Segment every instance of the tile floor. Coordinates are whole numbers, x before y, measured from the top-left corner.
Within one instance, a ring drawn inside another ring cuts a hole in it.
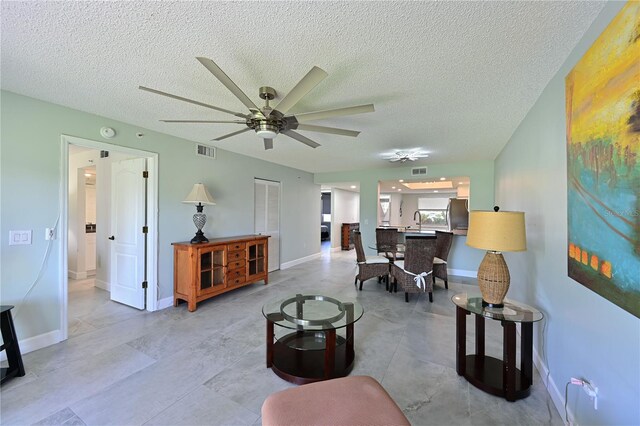
[[[352,375],[370,375],[379,380],[414,425],[512,425],[563,424],[536,372],[531,397],[511,403],[478,390],[455,373],[455,308],[450,299],[455,293],[476,290],[474,280],[453,277],[447,291],[438,280],[432,305],[424,294],[405,303],[403,293],[389,294],[374,280],[366,281],[362,293],[352,283],[356,272],[354,250],[347,252],[324,252],[318,259],[270,275],[270,285],[255,284],[200,303],[196,312],[189,314],[185,304],[153,313],[143,312],[109,301],[108,293],[94,287],[92,280],[71,282],[69,298],[69,340],[22,356],[28,375],[7,382],[1,389],[0,418],[1,425],[132,425],[151,424],[174,425],[242,425],[261,424],[260,407],[270,393],[294,386],[278,377],[265,367],[265,322],[260,309],[266,301],[296,292],[311,292],[344,297],[356,297],[365,308],[365,314],[355,327],[356,359]],[[499,324],[487,321],[487,353],[501,358],[501,330]],[[473,348],[471,321],[468,326],[468,348]]]

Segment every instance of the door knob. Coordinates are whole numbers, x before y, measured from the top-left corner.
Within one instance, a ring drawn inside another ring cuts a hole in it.
[[[108,239],[113,241],[114,239],[115,241],[115,236],[111,236],[109,237],[108,238]]]

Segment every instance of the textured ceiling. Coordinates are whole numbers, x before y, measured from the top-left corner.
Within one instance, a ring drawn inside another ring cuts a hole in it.
[[[3,89],[203,143],[238,128],[228,124],[161,124],[160,119],[229,120],[233,116],[138,90],[139,84],[244,113],[246,108],[195,59],[198,55],[213,59],[257,105],[263,105],[257,94],[259,86],[272,85],[282,97],[316,64],[330,75],[289,112],[298,113],[374,102],[376,109],[374,113],[318,121],[313,123],[363,131],[357,138],[300,131],[323,145],[314,150],[283,135],[276,137],[274,150],[264,151],[261,139],[251,132],[213,143],[220,148],[312,172],[399,166],[382,160],[381,154],[419,148],[431,157],[412,163],[418,165],[495,158],[556,71],[602,8],[603,2],[568,1],[554,2],[219,2],[1,2],[1,81]]]

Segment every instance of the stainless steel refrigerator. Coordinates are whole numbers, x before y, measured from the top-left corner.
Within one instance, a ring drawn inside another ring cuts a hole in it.
[[[469,213],[468,208],[468,200],[464,199],[450,198],[448,203],[447,212],[447,219],[449,231],[456,230],[468,230],[468,217]]]

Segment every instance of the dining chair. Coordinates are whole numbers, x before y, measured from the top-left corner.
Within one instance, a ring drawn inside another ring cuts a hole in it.
[[[443,280],[446,288],[448,290],[447,259],[451,248],[453,237],[453,233],[449,232],[436,231],[436,250],[433,265],[433,269],[432,280],[434,285],[437,277]]]
[[[361,231],[354,231],[354,243],[357,257],[358,273],[355,278],[354,284],[357,287],[358,280],[360,280],[359,290],[362,291],[363,283],[366,280],[376,277],[386,277],[386,286],[389,287],[389,266],[390,262],[388,258],[381,256],[366,256],[363,248],[361,235]]]
[[[392,261],[400,260],[404,259],[404,253],[398,251],[398,238],[399,234],[397,228],[376,228],[376,244],[378,255],[381,254]]]
[[[405,301],[409,303],[409,293],[414,293],[429,292],[429,301],[433,303],[433,287],[432,280],[428,277],[432,273],[433,265],[436,249],[436,240],[431,238],[407,238],[406,242],[405,261],[398,261],[391,265],[391,276],[393,279],[393,286],[396,293],[399,283],[405,294]]]

